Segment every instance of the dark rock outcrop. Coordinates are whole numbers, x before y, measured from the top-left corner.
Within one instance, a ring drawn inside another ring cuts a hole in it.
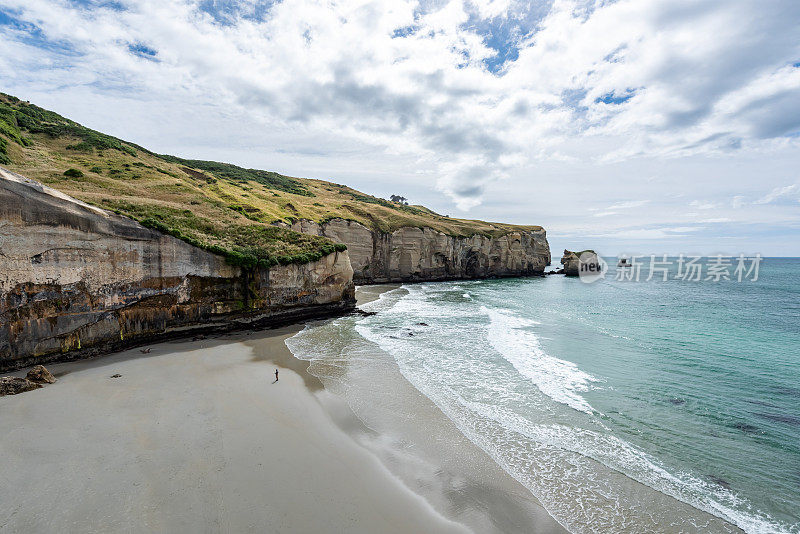
[[[28,371],[26,378],[31,381],[35,383],[42,384],[51,384],[56,382],[56,378],[42,365],[35,365],[32,369]]]
[[[12,377],[8,376],[6,377],[0,377],[0,396],[14,395],[42,387],[43,386],[26,378],[18,377]]]
[[[315,262],[248,270],[226,264],[224,259],[175,238],[144,227],[134,221],[78,201],[48,187],[0,168],[0,370],[18,368],[33,364],[84,357],[170,337],[198,334],[203,330],[279,324],[303,318],[335,314],[353,309],[355,304],[352,271],[347,251],[332,253]]]

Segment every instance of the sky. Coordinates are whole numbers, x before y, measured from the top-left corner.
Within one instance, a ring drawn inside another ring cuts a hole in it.
[[[80,123],[162,153],[227,162],[342,183],[383,198],[395,193],[449,216],[545,226],[552,250],[593,248],[604,254],[761,254],[767,256],[800,256],[800,1],[792,0],[739,1],[627,0],[610,1],[424,0],[0,0],[0,90],[53,110]]]

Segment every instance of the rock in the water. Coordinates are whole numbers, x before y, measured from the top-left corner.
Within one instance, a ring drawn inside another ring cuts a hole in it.
[[[563,271],[566,276],[579,276],[581,272],[598,273],[602,270],[597,254],[592,250],[586,250],[578,252],[569,251],[565,249],[562,257],[561,262],[564,267]]]
[[[117,373],[118,374],[114,374],[109,377],[113,379],[114,379],[122,377],[122,375]]]
[[[42,365],[35,365],[27,374],[27,379],[33,382],[41,384],[48,383],[46,384],[51,384],[56,382],[56,378]]]
[[[43,387],[42,385],[21,377],[8,377],[0,377],[0,396],[13,395]]]

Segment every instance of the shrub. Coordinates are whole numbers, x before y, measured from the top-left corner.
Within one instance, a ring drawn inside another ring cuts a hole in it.
[[[159,155],[158,157],[167,162],[185,166],[184,171],[199,178],[203,174],[193,169],[214,173],[215,177],[226,179],[232,182],[257,182],[269,188],[299,195],[312,197],[316,196],[299,182],[289,177],[274,172],[255,169],[247,169],[230,164],[212,161],[198,160],[190,160],[167,155]]]
[[[10,164],[11,161],[7,154],[7,142],[4,138],[0,137],[0,164]]]
[[[64,176],[72,178],[80,178],[84,176],[83,172],[77,169],[71,168],[69,169],[63,173]]]
[[[98,166],[95,166],[90,169],[90,173],[91,172],[99,174],[102,174],[102,168]]]

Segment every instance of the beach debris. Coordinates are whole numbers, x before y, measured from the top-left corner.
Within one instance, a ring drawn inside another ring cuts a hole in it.
[[[149,354],[151,352],[151,348],[147,347],[149,348],[141,349],[140,348],[140,352],[144,354]]]
[[[22,377],[15,377],[8,376],[4,377],[0,377],[0,396],[14,395],[43,387],[42,385]]]
[[[50,384],[55,383],[57,379],[42,365],[37,365],[27,372],[27,379],[33,382],[40,384]]]
[[[110,378],[114,379],[122,377],[122,375],[118,373],[111,375]]]

